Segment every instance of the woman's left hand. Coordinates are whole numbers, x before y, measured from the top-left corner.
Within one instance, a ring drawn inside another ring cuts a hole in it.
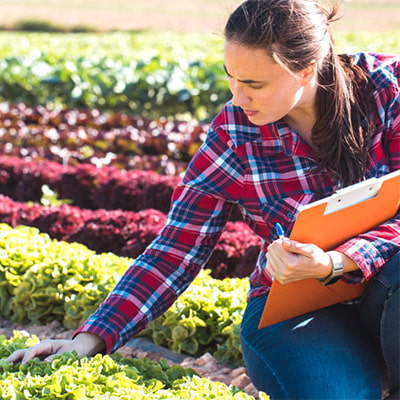
[[[271,243],[268,248],[267,257],[267,265],[266,270],[269,275],[283,284],[291,283],[300,280],[310,278],[324,278],[329,275],[332,269],[331,259],[327,253],[317,246],[313,244],[301,243],[285,238],[281,238]]]

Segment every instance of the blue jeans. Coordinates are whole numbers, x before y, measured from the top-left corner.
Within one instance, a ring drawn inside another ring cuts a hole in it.
[[[339,304],[316,311],[261,329],[257,327],[267,296],[251,298],[244,314],[241,329],[241,338],[242,350],[248,374],[256,388],[267,393],[273,400],[280,399],[301,400],[305,399],[366,400],[380,400],[385,388],[390,390],[392,399],[399,399],[399,340],[399,305],[400,252],[394,256],[372,280],[360,303],[352,305]]]

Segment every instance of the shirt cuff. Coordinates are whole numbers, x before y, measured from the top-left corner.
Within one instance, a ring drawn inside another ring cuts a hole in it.
[[[106,347],[102,354],[110,354],[114,352],[113,348],[115,343],[117,342],[117,338],[115,338],[112,334],[108,334],[104,331],[100,332],[98,328],[90,325],[90,324],[85,323],[82,325],[73,333],[72,338],[75,338],[79,333],[83,333],[86,332],[95,334],[103,339],[105,343]]]
[[[344,243],[335,249],[337,251],[346,255],[354,261],[359,266],[359,272],[358,270],[347,273],[343,275],[343,280],[349,283],[357,284],[366,280],[370,280],[380,269],[384,265],[386,261],[375,246],[371,242],[361,238],[354,238]]]

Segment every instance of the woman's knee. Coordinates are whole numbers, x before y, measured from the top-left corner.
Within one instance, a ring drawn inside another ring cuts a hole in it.
[[[263,356],[263,353],[254,348],[251,342],[251,338],[241,335],[241,344],[243,356],[247,370],[247,373],[255,387],[260,391],[262,391],[269,395],[273,399],[290,399],[285,387],[285,380],[281,380],[269,363]]]
[[[379,399],[380,387],[380,379],[377,359],[361,331],[356,317],[357,313],[347,306],[333,307],[264,328],[258,330],[258,323],[265,299],[250,301],[243,320],[241,336],[243,355],[249,375],[256,387],[270,395],[272,399],[321,399],[326,398],[356,399],[359,394],[364,399]]]

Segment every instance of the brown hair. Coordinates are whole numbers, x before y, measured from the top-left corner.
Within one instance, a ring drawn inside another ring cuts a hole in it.
[[[248,47],[265,49],[274,60],[292,72],[298,72],[315,62],[318,68],[317,119],[312,131],[312,141],[316,148],[315,154],[319,162],[319,169],[327,168],[338,176],[344,186],[364,179],[372,126],[369,121],[371,113],[371,101],[369,80],[364,72],[352,62],[352,58],[344,55],[337,55],[334,49],[334,42],[330,26],[335,17],[337,11],[335,7],[329,12],[323,8],[314,0],[247,0],[232,13],[225,27],[225,40],[234,41]]]

